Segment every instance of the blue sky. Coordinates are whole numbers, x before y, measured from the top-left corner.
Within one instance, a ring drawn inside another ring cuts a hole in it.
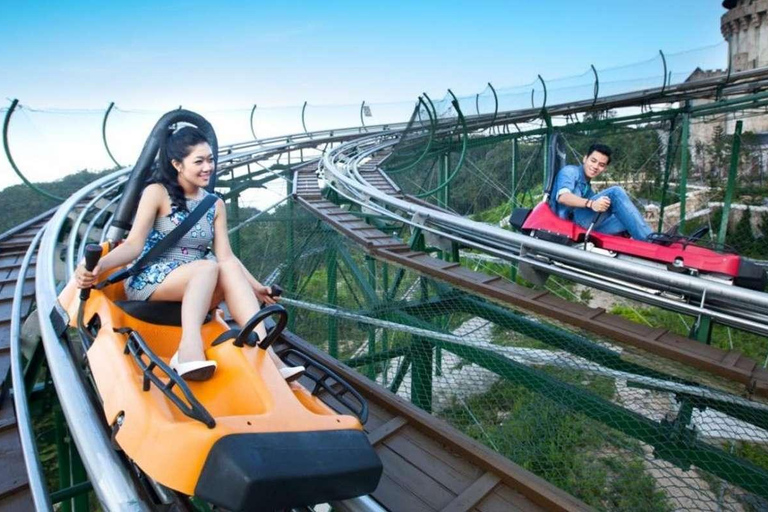
[[[440,94],[448,87],[463,95],[479,91],[489,80],[498,87],[528,83],[540,73],[548,79],[582,72],[594,63],[598,69],[648,59],[660,49],[675,52],[722,42],[718,20],[725,11],[718,0],[616,0],[482,1],[346,2],[222,2],[220,8],[212,2],[115,2],[65,1],[53,2],[0,0],[4,12],[0,37],[0,92],[4,98],[18,97],[25,103],[36,106],[102,108],[112,100],[128,108],[162,109],[182,104],[200,108],[236,108],[256,103],[267,105],[325,104],[393,101],[411,99],[423,91]]]
[[[100,169],[112,166],[100,141],[101,116],[111,100],[123,111],[112,115],[107,135],[120,163],[132,162],[154,121],[163,112],[181,105],[210,116],[224,143],[249,139],[247,124],[251,105],[259,104],[258,129],[260,136],[300,131],[300,105],[309,101],[308,129],[327,128],[321,124],[336,115],[344,127],[357,122],[360,101],[366,101],[377,115],[386,109],[376,104],[391,102],[411,108],[418,95],[425,91],[438,100],[449,87],[460,96],[474,96],[490,82],[498,89],[531,83],[539,73],[548,80],[584,73],[592,63],[600,70],[655,58],[660,48],[668,54],[714,45],[720,46],[676,59],[692,61],[725,53],[719,20],[724,11],[719,0],[649,0],[431,1],[220,2],[143,1],[125,2],[0,0],[0,110],[16,97],[27,109],[14,115],[11,125],[12,154],[32,180],[49,180],[81,168]],[[5,159],[0,157],[0,175],[5,183],[18,183]],[[605,72],[602,79],[622,79],[627,71]],[[645,66],[658,74],[658,58]],[[321,105],[351,105],[324,110]],[[591,74],[583,84],[591,92]],[[231,120],[220,113],[232,110]]]

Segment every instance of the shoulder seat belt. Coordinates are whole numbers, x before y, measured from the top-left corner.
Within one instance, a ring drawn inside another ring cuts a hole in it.
[[[218,196],[214,194],[208,194],[201,202],[184,220],[153,247],[130,268],[125,268],[112,274],[106,279],[95,286],[96,289],[101,289],[109,285],[122,281],[131,276],[135,276],[139,273],[155,259],[159,257],[180,240],[197,222],[218,199]]]

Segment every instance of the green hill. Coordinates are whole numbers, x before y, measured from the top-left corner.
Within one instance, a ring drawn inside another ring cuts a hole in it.
[[[0,191],[0,205],[3,210],[0,220],[0,234],[27,220],[48,210],[60,203],[43,196],[26,185],[22,184],[8,187]],[[113,170],[106,170],[99,172],[81,171],[67,176],[54,182],[42,183],[35,183],[39,188],[54,195],[65,198],[69,196],[79,189]]]

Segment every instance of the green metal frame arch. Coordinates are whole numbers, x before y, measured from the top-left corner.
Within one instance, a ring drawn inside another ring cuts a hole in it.
[[[416,194],[415,197],[421,198],[430,196],[443,189],[451,183],[463,166],[468,146],[468,132],[465,118],[460,108],[458,100],[454,99],[452,104],[457,113],[463,132],[461,153],[456,167],[452,174],[447,178],[445,182],[434,189],[420,194]],[[449,92],[453,98],[456,98],[452,91],[449,88]]]
[[[597,101],[599,93],[599,76],[596,69],[594,65],[591,65],[591,69],[594,75],[595,79],[593,89],[593,101],[591,107],[592,108],[594,107]]]
[[[105,113],[102,124],[102,137],[105,148],[110,158],[115,164],[118,167],[123,167],[114,157],[110,149],[107,141],[106,132],[106,127],[108,118],[110,113],[115,106],[115,102],[111,102],[108,107]]]
[[[250,120],[249,124],[251,132],[253,136],[254,140],[258,140],[258,138],[255,132],[254,123],[253,124],[254,119],[254,115],[257,108],[257,104],[254,104],[250,114]]]
[[[308,103],[309,102],[305,101],[302,108],[301,117],[301,121],[305,134],[312,140],[312,136],[307,129],[305,122],[305,113]]]
[[[47,198],[51,199],[55,201],[63,202],[65,199],[49,193],[43,190],[31,182],[25,177],[16,164],[11,154],[8,139],[8,133],[11,116],[17,107],[19,102],[19,99],[14,99],[6,114],[3,125],[3,144],[6,156],[13,170],[28,187]]]
[[[366,126],[364,120],[364,114],[363,116],[366,101],[364,99],[361,104],[360,111],[360,117],[361,125],[363,129],[367,134],[369,131]]]
[[[430,127],[429,139],[424,149],[417,159],[413,162],[408,164],[403,167],[397,167],[393,169],[387,169],[387,174],[396,174],[412,168],[419,164],[427,155],[432,146],[437,125],[432,113],[426,102],[419,96],[419,106],[423,105],[429,117]]]
[[[546,84],[544,80],[540,74],[536,78],[541,82],[543,89],[543,95],[544,93],[543,103],[541,109],[543,112],[546,108],[547,102],[547,89]],[[532,88],[531,95],[531,104],[532,108],[535,108],[534,95],[536,89]]]
[[[427,101],[427,102],[432,110],[435,120],[437,119],[437,115],[436,108],[433,103],[431,99],[425,91],[422,95]]]
[[[494,110],[493,119],[492,117],[491,124],[493,124],[497,118],[499,106],[498,97],[498,96],[495,89],[490,82],[488,82],[488,86],[491,90],[493,94],[495,103]]]

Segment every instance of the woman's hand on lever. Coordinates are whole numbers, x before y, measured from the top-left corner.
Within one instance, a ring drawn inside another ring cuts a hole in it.
[[[92,271],[86,270],[84,262],[81,262],[77,267],[74,274],[75,281],[79,289],[89,288],[96,284],[98,277],[101,272],[99,263],[96,265]]]
[[[271,287],[266,286],[259,284],[254,286],[254,291],[259,302],[265,305],[265,306],[275,304],[277,303],[277,297],[272,296],[272,291]]]

